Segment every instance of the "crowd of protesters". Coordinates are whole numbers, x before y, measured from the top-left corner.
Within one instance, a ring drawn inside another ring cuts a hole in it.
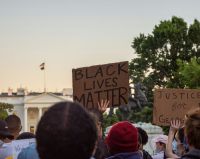
[[[102,114],[106,109],[110,101],[101,101],[98,105],[98,111],[89,111],[79,104],[72,102],[65,102],[57,103],[48,109],[41,118],[37,126],[36,135],[28,132],[20,133],[22,129],[20,118],[15,115],[10,115],[4,120],[0,120],[0,159],[12,159],[12,149],[8,144],[15,140],[20,140],[34,138],[36,139],[36,143],[34,143],[22,150],[18,156],[18,159],[77,159],[153,159],[177,158],[188,159],[200,159],[200,109],[193,110],[185,115],[185,122],[182,126],[179,120],[171,121],[171,125],[168,136],[164,135],[158,135],[152,140],[155,144],[155,154],[151,156],[143,147],[148,141],[148,134],[141,128],[135,127],[134,124],[127,121],[116,122],[111,128],[106,137],[102,136]]]

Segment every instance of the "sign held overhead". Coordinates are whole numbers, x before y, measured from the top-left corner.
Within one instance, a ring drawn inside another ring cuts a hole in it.
[[[200,90],[198,89],[156,89],[154,93],[154,99],[153,118],[153,123],[157,125],[165,126],[169,126],[171,121],[171,120],[176,119],[180,120],[183,125],[184,121],[184,118],[188,111],[200,107]]]
[[[113,63],[102,65],[97,65],[89,67],[78,68],[72,70],[73,78],[73,98],[75,102],[79,102],[80,103],[85,107],[89,109],[92,109],[97,107],[97,103],[102,99],[106,99],[110,100],[110,102],[109,106],[119,106],[123,104],[126,104],[128,100],[129,90],[129,82],[128,67],[128,63],[127,61],[125,62]]]

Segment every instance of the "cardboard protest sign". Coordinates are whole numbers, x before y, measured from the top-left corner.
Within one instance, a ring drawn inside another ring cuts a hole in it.
[[[157,125],[164,126],[169,126],[171,121],[171,120],[176,119],[181,120],[182,125],[184,122],[184,117],[187,113],[189,111],[192,109],[199,107],[200,107],[200,89],[158,89],[154,91],[154,99],[153,118],[153,123]]]
[[[81,103],[84,106],[89,109],[92,109],[97,107],[97,103],[102,99],[106,99],[110,100],[110,106],[118,106],[124,104],[126,104],[128,100],[129,88],[128,62],[127,61],[125,62],[113,63],[102,65],[97,65],[89,67],[85,67],[72,70],[73,78],[73,97],[74,101]]]

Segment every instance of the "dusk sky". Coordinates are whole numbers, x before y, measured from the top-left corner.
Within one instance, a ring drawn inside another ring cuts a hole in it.
[[[162,20],[170,19],[173,15],[184,18],[187,23],[192,23],[195,18],[200,20],[200,1],[198,0],[105,0],[33,0],[0,0],[0,88],[0,92],[7,91],[8,87],[15,89],[21,86],[33,91],[43,91],[43,71],[40,70],[39,66],[45,59],[46,67],[47,91],[60,91],[64,88],[72,88],[72,68],[77,68],[87,66],[117,62],[122,61],[130,61],[134,56],[134,51],[131,47],[132,40],[141,33],[150,34],[154,26]]]

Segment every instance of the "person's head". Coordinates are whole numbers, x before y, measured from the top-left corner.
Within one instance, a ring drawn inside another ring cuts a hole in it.
[[[54,105],[47,110],[44,114],[39,122],[36,132],[37,149],[40,157],[42,159],[68,158],[83,159],[88,159],[92,156],[97,138],[97,129],[95,123],[90,115],[82,106],[77,103],[69,102],[62,102]]]
[[[138,132],[139,136],[138,134],[138,140],[140,148],[138,148],[142,150],[144,145],[146,145],[148,141],[148,136],[146,132],[146,131],[139,127],[137,127]]]
[[[155,143],[156,145],[156,150],[157,154],[159,152],[165,151],[166,147],[166,144],[162,142],[157,142]]]
[[[138,151],[138,133],[137,128],[134,127],[131,123],[127,121],[122,121],[124,122],[119,122],[113,125],[108,134],[106,138],[106,143],[108,147],[109,152],[113,155],[113,154],[129,152],[133,152]]]
[[[156,153],[163,151],[165,151],[167,142],[168,140],[168,136],[164,135],[160,135],[156,136],[154,139],[153,137],[153,142],[155,143],[156,151],[155,149]]]
[[[35,134],[34,134],[30,132],[24,132],[20,134],[16,139],[16,140],[27,139],[35,138]]]
[[[15,115],[9,115],[5,120],[8,126],[8,129],[10,133],[14,136],[14,138],[15,140],[18,136],[22,128],[21,123],[21,121],[19,117]]]
[[[6,122],[2,120],[0,120],[0,140],[4,141],[3,142],[7,139],[13,140],[12,139],[14,138],[12,134],[9,132],[8,127]]]
[[[189,146],[191,146],[197,149],[200,149],[200,141],[199,143],[200,139],[200,108],[193,110],[189,112],[186,116],[185,125],[185,132],[186,136]]]

